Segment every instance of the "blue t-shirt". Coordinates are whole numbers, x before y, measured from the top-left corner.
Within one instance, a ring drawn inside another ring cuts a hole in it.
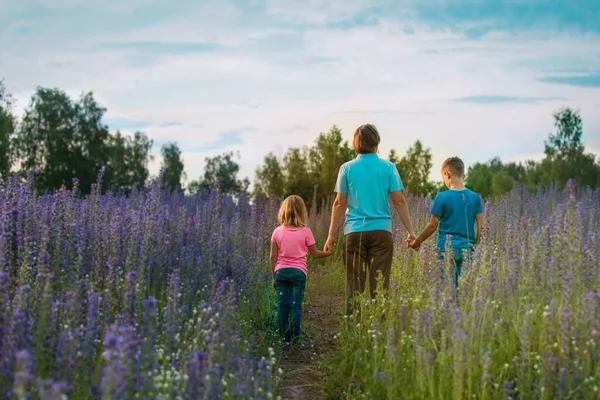
[[[443,252],[446,246],[447,235],[451,235],[450,241],[452,249],[468,249],[475,243],[476,239],[475,227],[476,215],[483,213],[482,201],[478,194],[470,190],[467,189],[463,190],[449,190],[438,194],[434,200],[430,213],[440,217],[438,240],[438,249]]]
[[[335,192],[348,195],[348,206],[344,228],[344,234],[379,230],[392,231],[389,197],[392,192],[403,190],[403,185],[396,166],[392,163],[379,157],[375,154],[360,154],[357,158],[344,164],[340,168],[335,189]]]

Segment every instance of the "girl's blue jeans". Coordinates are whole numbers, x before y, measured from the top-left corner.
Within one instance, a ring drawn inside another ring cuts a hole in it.
[[[278,312],[279,328],[285,342],[289,343],[293,340],[297,340],[300,334],[302,306],[306,284],[306,276],[300,269],[292,268],[285,268],[277,271],[274,278],[275,287],[277,292],[279,307]]]

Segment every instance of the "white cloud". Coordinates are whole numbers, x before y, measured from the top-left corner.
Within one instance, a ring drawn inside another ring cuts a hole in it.
[[[203,143],[210,143],[220,132],[247,127],[255,128],[244,132],[244,143],[222,148],[242,151],[242,174],[253,177],[256,165],[268,151],[283,152],[286,148],[311,144],[318,134],[335,124],[342,127],[345,139],[350,139],[355,128],[366,121],[376,123],[383,137],[382,154],[395,147],[402,154],[417,138],[434,151],[434,172],[445,157],[459,154],[467,162],[484,161],[497,154],[507,159],[529,158],[543,150],[543,141],[552,129],[552,111],[565,104],[580,108],[586,126],[600,126],[600,118],[596,106],[599,90],[549,84],[536,81],[548,67],[542,61],[558,57],[600,57],[598,36],[573,36],[554,34],[550,41],[526,34],[515,36],[497,33],[473,42],[456,33],[432,32],[420,28],[418,22],[384,18],[378,26],[359,26],[344,30],[286,27],[283,23],[324,25],[348,19],[369,5],[364,1],[341,2],[311,1],[307,7],[304,2],[271,0],[266,3],[266,16],[248,16],[231,3],[210,3],[182,15],[173,15],[151,26],[65,39],[61,48],[36,45],[37,37],[21,39],[27,46],[0,51],[0,64],[8,89],[16,93],[21,108],[36,85],[59,87],[76,94],[92,89],[100,102],[108,108],[108,116],[145,120],[152,124],[146,131],[156,142],[175,140],[181,144],[189,178],[200,176],[205,155],[215,155],[221,150],[199,151]],[[219,43],[224,49],[216,52],[139,53],[133,48],[108,48],[102,43],[139,41]],[[451,102],[456,98],[480,95],[500,95],[512,97],[564,97],[570,100],[524,104],[481,105]],[[112,0],[106,7],[125,14],[143,6],[139,1],[122,7]],[[53,6],[68,7],[79,0],[44,0]],[[597,143],[600,131],[585,132],[590,143]],[[416,34],[403,34],[407,22],[415,28]],[[282,24],[263,23],[260,18],[272,18]],[[159,126],[168,121],[180,122],[180,126]],[[158,170],[159,159],[152,164],[153,173]]]

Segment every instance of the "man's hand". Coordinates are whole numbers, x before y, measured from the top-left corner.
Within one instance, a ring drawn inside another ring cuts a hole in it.
[[[332,236],[328,236],[327,240],[324,247],[324,252],[333,254],[334,250],[334,237]]]

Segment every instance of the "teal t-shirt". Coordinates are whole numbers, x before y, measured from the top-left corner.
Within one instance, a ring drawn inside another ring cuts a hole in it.
[[[430,213],[440,217],[438,240],[438,249],[443,252],[445,249],[448,235],[450,235],[451,248],[456,249],[468,249],[475,243],[476,239],[475,229],[476,215],[483,213],[483,207],[481,198],[478,194],[468,189],[462,190],[449,190],[438,194],[434,200]]]
[[[357,158],[344,164],[340,168],[335,189],[336,193],[348,195],[348,205],[344,227],[344,236],[350,233],[381,230],[392,232],[390,206],[389,197],[390,193],[403,190],[403,185],[396,166],[392,163],[379,157],[375,154],[360,154]]]

